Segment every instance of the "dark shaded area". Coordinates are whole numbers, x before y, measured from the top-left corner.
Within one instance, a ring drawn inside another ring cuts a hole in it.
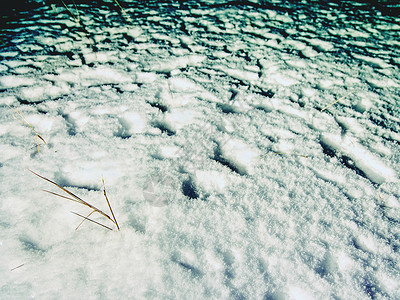
[[[191,199],[198,199],[199,197],[199,195],[191,179],[188,180],[184,181],[182,184],[182,193],[187,197]]]
[[[346,167],[352,170],[357,174],[369,180],[370,180],[362,170],[357,167],[353,160],[349,157],[340,153],[336,153],[335,149],[333,149],[328,145],[320,141],[320,144],[323,149],[323,153],[328,156],[331,157],[337,157],[340,162]]]
[[[179,265],[190,272],[191,273],[193,277],[197,278],[201,278],[203,275],[201,271],[194,267],[188,264],[182,262],[178,262]]]
[[[41,4],[31,0],[12,0],[10,1],[6,0],[2,0],[0,3],[0,34],[2,34],[4,29],[11,28],[18,28],[19,26],[18,21],[22,18],[29,18],[33,11],[43,6]],[[1,45],[3,42],[1,39],[0,41]]]
[[[367,179],[369,179],[362,170],[361,170],[357,167],[352,159],[346,156],[342,156],[340,159],[340,160],[344,166],[345,165],[348,168],[354,171],[359,175]]]
[[[156,103],[146,102],[153,107],[157,108],[162,112],[164,113],[165,112],[168,110],[168,107],[164,105],[159,103]]]
[[[371,299],[381,299],[382,297],[382,291],[377,284],[374,279],[370,278],[366,277],[368,278],[364,278],[363,287],[364,291],[368,296]]]
[[[162,133],[166,133],[169,136],[175,135],[176,133],[170,129],[165,126],[167,125],[157,122],[156,122],[152,124],[154,127],[160,129]]]
[[[39,244],[32,240],[26,237],[22,237],[19,239],[21,243],[24,250],[26,251],[35,253],[40,255],[45,253],[46,251],[46,250],[39,246]]]
[[[10,20],[17,17],[19,13],[24,12],[31,11],[29,10],[35,9],[42,6],[43,5],[37,2],[38,1],[26,0],[2,0],[0,3],[1,6],[0,13],[1,20],[2,24],[4,20]]]
[[[224,159],[219,155],[218,155],[214,157],[215,161],[216,161],[227,167],[232,170],[232,171],[237,173],[241,175],[245,175],[244,174],[240,174],[242,173],[233,165],[228,161],[227,161]]]

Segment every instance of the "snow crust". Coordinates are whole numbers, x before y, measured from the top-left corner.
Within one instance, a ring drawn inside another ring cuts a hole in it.
[[[26,11],[16,10],[2,21],[0,63],[0,299],[400,299],[400,293],[400,173],[399,18],[384,1],[374,5],[364,1],[241,1],[225,2],[209,0],[181,2],[120,1],[123,11],[112,1],[69,4],[70,13],[61,3],[48,5],[43,1],[30,1]],[[38,173],[108,213],[109,209],[104,196],[104,188],[121,229],[91,209],[40,190],[63,194],[62,190],[28,171]],[[110,227],[112,231],[86,220],[75,230],[82,220],[71,210]],[[70,16],[78,10],[80,23]]]

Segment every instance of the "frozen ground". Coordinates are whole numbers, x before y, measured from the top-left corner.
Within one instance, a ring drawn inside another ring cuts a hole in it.
[[[308,1],[189,1],[184,4],[162,1],[121,1],[124,13],[110,0],[87,4],[77,1],[77,11],[71,2],[66,1],[70,10],[81,21],[80,26],[60,2],[50,6],[37,0],[38,6],[11,18],[3,18],[1,32],[0,93],[0,299],[7,299],[323,299],[400,299],[400,95],[400,19],[382,8],[351,1],[326,2]],[[87,221],[74,231],[81,219],[69,211],[87,215],[91,211],[77,204],[41,191],[45,189],[61,193],[56,187],[30,173],[27,168],[53,180],[89,202],[108,212],[102,192],[102,178],[121,230],[99,215],[90,216],[115,230],[111,231]],[[9,106],[17,110],[48,144],[36,146],[35,134]]]

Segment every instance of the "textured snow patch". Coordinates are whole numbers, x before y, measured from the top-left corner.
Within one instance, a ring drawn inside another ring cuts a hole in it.
[[[31,102],[36,102],[44,100],[46,97],[46,90],[49,88],[45,86],[33,86],[35,87],[31,87],[21,88],[19,98],[26,101]]]
[[[267,112],[270,112],[276,110],[280,107],[280,100],[276,98],[272,98],[274,99],[269,99],[265,101],[264,98],[262,101],[258,101],[260,102],[254,104],[255,107],[263,110]]]
[[[316,94],[316,90],[311,88],[302,88],[300,94],[302,95],[300,96],[307,97],[311,97],[315,95]]]
[[[118,119],[121,125],[120,131],[120,135],[124,137],[128,137],[134,134],[140,133],[144,133],[147,123],[147,122],[143,115],[139,113],[135,112],[127,111],[129,112],[124,112]]]
[[[161,146],[157,154],[157,157],[162,159],[169,158],[179,158],[182,153],[182,149],[179,147],[174,145],[170,146],[166,145],[165,146]]]
[[[196,113],[192,111],[184,109],[173,109],[175,110],[169,112],[165,114],[163,121],[160,123],[167,129],[173,132],[176,132],[181,129],[185,126],[193,122],[193,121],[195,117]]]
[[[296,137],[295,133],[285,129],[277,127],[271,127],[265,127],[261,128],[261,132],[267,136],[272,138],[276,140],[283,139],[292,139]]]
[[[223,66],[215,66],[214,69],[217,70],[221,71],[227,75],[232,77],[241,81],[249,82],[253,82],[258,80],[259,79],[259,75],[257,73],[249,71],[246,71],[238,69],[233,69]]]
[[[1,76],[0,79],[0,88],[4,88],[4,89],[17,87],[22,86],[30,86],[35,84],[36,82],[36,80],[32,79],[32,78],[20,76],[7,75],[5,76]]]
[[[35,115],[30,115],[25,118],[29,124],[35,128],[38,132],[43,133],[50,132],[54,131],[55,124],[57,126],[61,126],[60,122],[61,121],[51,116],[34,114]]]
[[[12,105],[14,103],[18,102],[17,98],[13,96],[2,96],[4,97],[0,97],[0,104]]]
[[[257,161],[260,154],[259,149],[254,149],[242,141],[234,139],[230,139],[225,143],[220,143],[219,150],[220,158],[239,173],[243,175],[251,175],[254,171],[254,167]]]
[[[319,39],[312,39],[307,41],[319,51],[324,51],[322,52],[330,51],[334,48],[333,44],[329,42],[324,41]]]
[[[302,42],[294,40],[289,39],[285,39],[280,45],[284,45],[288,47],[286,48],[292,48],[299,51],[305,49],[307,46]]]
[[[262,82],[267,86],[272,84],[275,85],[290,86],[295,84],[299,82],[298,81],[295,77],[295,72],[291,71],[285,71],[285,73],[280,73],[277,69],[277,72],[273,72],[268,74],[268,75],[262,77]]]
[[[126,34],[130,37],[134,39],[135,39],[142,35],[145,32],[139,27],[134,27],[132,28],[128,30],[127,30]]]
[[[374,183],[381,184],[387,181],[391,181],[396,178],[396,174],[393,169],[387,166],[378,158],[373,155],[364,148],[353,139],[349,138],[343,138],[339,135],[329,134],[321,134],[321,143],[329,147],[335,151],[341,153],[346,156],[353,160],[355,166],[359,169]]]
[[[378,252],[379,246],[376,240],[377,239],[374,239],[372,235],[362,234],[360,234],[360,235],[354,238],[354,243],[355,241],[356,246],[364,251],[369,252],[376,254]]]
[[[175,77],[169,79],[168,82],[169,89],[175,94],[179,93],[179,97],[176,95],[174,96],[175,100],[181,99],[180,103],[181,102],[186,103],[190,103],[195,98],[203,99],[204,100],[214,102],[221,102],[217,97],[197,83],[191,80],[186,78]]]
[[[306,290],[296,286],[291,286],[293,287],[289,287],[288,293],[289,295],[289,299],[298,300],[312,300],[317,299],[314,297],[307,291]]]
[[[170,60],[161,61],[152,64],[145,69],[148,71],[150,71],[162,73],[169,73],[174,70],[178,69],[185,68],[188,66],[196,65],[201,63],[202,62],[206,59],[206,56],[200,55],[190,55],[188,56],[179,57],[168,59]]]
[[[103,63],[116,60],[116,52],[96,52],[94,53],[86,53],[83,55],[85,60],[86,64],[97,63]]]
[[[316,174],[317,177],[321,179],[326,181],[331,182],[337,185],[342,185],[346,183],[345,177],[342,175],[335,173],[332,172],[328,170],[318,169],[316,168],[312,168],[312,169]]]
[[[149,72],[137,72],[133,77],[133,81],[136,83],[152,83],[158,79],[157,74]]]
[[[227,183],[226,177],[225,174],[217,171],[205,171],[197,170],[193,179],[195,185],[203,191],[208,194],[212,193],[213,192],[222,193],[226,187]]]
[[[202,87],[201,87],[194,82],[189,79],[185,78],[174,77],[169,79],[168,82],[171,91],[176,92],[195,92],[202,91]]]
[[[220,106],[224,111],[229,112],[240,113],[244,113],[248,111],[252,108],[250,105],[243,101],[233,101],[229,103],[220,104]]]
[[[372,102],[367,98],[361,98],[357,103],[354,108],[355,110],[361,113],[363,113],[369,110],[372,106]]]
[[[340,116],[336,116],[335,119],[338,124],[344,129],[347,131],[357,134],[358,137],[362,136],[362,135],[365,131],[364,129],[359,123],[357,119],[353,118],[344,117]]]
[[[160,86],[156,94],[156,103],[160,104],[169,108],[183,106],[190,104],[196,101],[196,99],[200,99],[212,102],[221,102],[217,97],[207,90],[193,81],[186,78],[175,77],[168,80],[167,84],[161,85]]]
[[[382,68],[386,68],[390,67],[390,64],[387,63],[383,60],[379,58],[375,57],[366,56],[357,54],[353,54],[353,57],[362,61],[372,66],[373,67]]]
[[[309,58],[313,58],[317,56],[318,54],[318,52],[317,52],[310,47],[306,47],[305,49],[301,51],[301,53],[304,57]]]
[[[64,115],[65,118],[72,130],[72,132],[83,132],[90,119],[90,116],[85,112],[79,110],[75,110]]]
[[[371,87],[376,88],[398,88],[399,86],[396,82],[389,78],[388,78],[385,80],[380,80],[371,78],[367,79],[367,80]]]
[[[24,87],[19,90],[18,97],[21,101],[22,100],[33,103],[36,102],[40,102],[49,99],[53,99],[63,96],[61,95],[69,94],[70,90],[69,86],[65,85],[60,86],[45,84],[47,85],[40,85],[29,87]]]
[[[83,68],[75,71],[64,71],[60,73],[61,74],[53,79],[63,82],[67,82],[71,83],[80,84],[84,86],[96,85],[107,84],[119,84],[128,83],[132,82],[132,78],[126,74],[112,69],[107,67],[90,68],[84,67]]]
[[[60,172],[56,172],[56,182],[63,186],[72,187],[77,187],[81,188],[99,190],[102,186],[102,177],[110,184],[114,183],[121,175],[119,171],[116,168],[114,164],[107,162],[100,161],[98,162],[81,162],[77,165],[76,162],[70,162],[63,167]]]
[[[180,93],[181,94],[172,93],[169,86],[160,86],[158,91],[157,91],[155,99],[157,101],[152,101],[151,103],[155,104],[155,103],[166,107],[171,108],[183,106],[189,103],[193,100],[193,95],[187,95]]]
[[[123,74],[115,70],[105,67],[98,67],[100,68],[86,70],[80,75],[81,79],[88,80],[88,84],[91,84],[92,82],[96,82],[100,84],[110,84],[123,83],[130,82],[131,78],[125,74]]]

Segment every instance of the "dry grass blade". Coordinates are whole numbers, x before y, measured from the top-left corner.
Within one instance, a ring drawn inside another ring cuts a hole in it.
[[[106,200],[111,213],[113,217],[114,221],[115,224],[118,229],[119,231],[120,229],[120,228],[116,219],[114,213],[112,209],[108,198],[106,192],[105,186],[104,179],[102,179],[103,187],[103,193]]]
[[[114,0],[114,1],[121,11],[123,15],[129,23],[133,24],[133,22],[129,15],[128,15],[124,9],[117,0]]]
[[[76,1],[72,1],[75,8],[76,14],[74,14],[71,10],[66,4],[63,0],[61,0],[61,1],[68,12],[74,20],[78,26],[82,29],[86,37],[91,45],[93,50],[95,50],[96,49],[95,42],[90,36],[89,32],[87,31],[81,18],[79,12],[78,8],[75,2]]]
[[[107,229],[111,231],[113,231],[113,229],[94,220],[90,219],[89,218],[79,214],[75,212],[70,212],[84,219],[80,224],[82,224],[84,220],[87,220],[92,222]],[[74,230],[77,230],[80,225],[78,225],[78,227]]]
[[[75,229],[75,230],[79,230],[77,229],[82,225],[85,220],[90,220],[90,221],[92,220],[88,218],[94,213],[95,212],[97,211],[94,210],[85,217],[84,218],[78,225]],[[74,212],[71,212],[77,215],[80,215]]]
[[[61,198],[76,202],[83,205],[88,207],[93,210],[88,216],[88,217],[95,212],[99,213],[100,214],[108,219],[115,224],[119,231],[121,229],[120,228],[116,220],[110,204],[105,192],[105,187],[104,190],[104,194],[109,208],[112,214],[113,218],[112,218],[101,210],[87,202],[82,199],[65,188],[61,186],[55,182],[33,171],[28,169],[30,172],[42,179],[54,185],[70,196],[65,196],[57,193],[45,190],[44,191],[51,194]],[[84,217],[83,216],[84,220],[78,225],[77,229],[82,224],[85,219],[89,220],[95,223],[101,225],[97,222]],[[102,226],[107,228],[107,226],[100,224],[103,225]],[[104,185],[104,180],[103,183]]]
[[[63,195],[50,191],[46,190],[41,190],[45,192],[59,197],[62,198],[75,202],[83,204],[82,203],[82,202],[77,200]]]
[[[310,156],[308,156],[300,154],[288,154],[280,152],[271,152],[267,153],[261,156],[274,155],[278,155],[293,156],[306,158],[310,158]]]
[[[64,188],[59,185],[53,181],[47,178],[40,175],[33,171],[28,169],[30,172],[42,179],[51,183],[59,188],[71,196],[75,199],[77,199],[74,201],[81,203],[85,205],[90,205],[82,199],[77,196],[71,192]]]
[[[40,153],[39,144],[40,139],[44,144],[47,144],[43,137],[41,136],[40,135],[33,127],[25,118],[21,113],[20,111],[19,111],[15,108],[7,104],[6,104],[9,108],[13,110],[15,114],[17,114],[26,125],[35,133],[36,139],[37,149],[38,153]],[[14,115],[13,115],[16,120],[18,118]]]
[[[20,265],[19,265],[11,269],[10,271],[13,271],[25,265],[26,264],[22,264]]]
[[[64,6],[75,21],[77,23],[80,25],[81,25],[80,17],[79,12],[77,8],[76,4],[73,0],[74,7],[75,5],[76,15],[73,13],[65,3],[63,0],[60,1],[62,2]]]
[[[351,94],[353,93],[351,92],[342,97],[337,100],[336,100],[328,105],[322,109],[321,108],[321,112],[327,109],[337,103]]]

